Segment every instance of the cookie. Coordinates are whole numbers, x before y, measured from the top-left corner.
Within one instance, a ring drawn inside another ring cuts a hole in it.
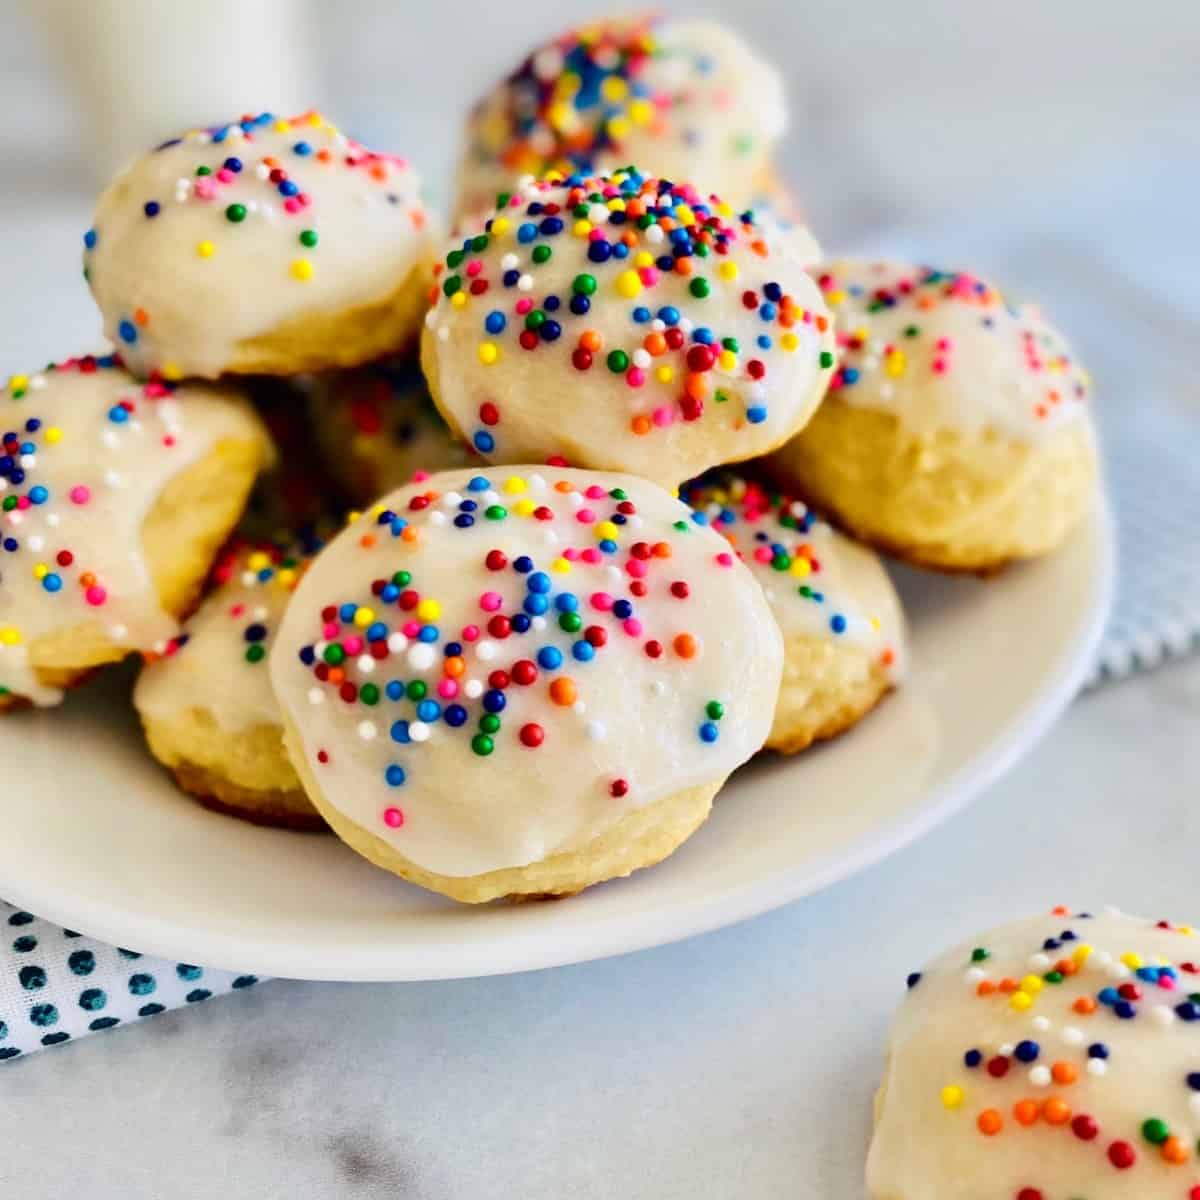
[[[271,655],[271,675],[285,718],[287,747],[310,798],[338,835],[373,863],[427,888],[473,904],[504,896],[566,894],[655,863],[675,850],[704,820],[726,776],[760,747],[770,728],[781,673],[782,639],[761,590],[725,543],[677,500],[644,479],[586,471],[522,467],[443,473],[401,489],[377,503],[326,547],[296,590]]]
[[[1200,1014],[1200,948],[1191,928],[1109,912],[1093,917],[1058,907],[1048,915],[1009,923],[964,944],[908,978],[908,992],[894,1023],[886,1073],[876,1101],[876,1126],[866,1172],[871,1200],[958,1200],[965,1196],[1017,1200],[1128,1200],[1188,1200],[1200,1193],[1195,1137],[1200,1126],[1200,1073],[1194,1049]]]
[[[770,159],[788,124],[784,91],[779,73],[732,31],[710,21],[687,18],[643,17],[600,21],[566,33],[532,52],[516,70],[478,103],[469,120],[466,151],[459,170],[458,214],[494,208],[498,194],[511,190],[519,176],[543,177],[548,171],[605,173],[632,164],[670,180],[685,179],[722,194],[734,205],[748,205],[771,175]]]
[[[60,701],[64,690],[93,668],[163,646],[178,630],[178,618],[191,607],[218,549],[240,515],[255,476],[272,454],[267,434],[245,401],[232,389],[135,381],[114,357],[87,357],[52,366],[40,373],[11,377],[0,398],[0,709],[21,701],[48,706]]]
[[[357,365],[400,349],[415,339],[423,312],[432,245],[417,174],[403,158],[366,149],[315,112],[286,120],[266,113],[175,137],[135,162],[101,196],[92,228],[85,234],[85,274],[104,319],[105,331],[135,373],[172,379],[255,373],[281,375]]]
[[[628,471],[672,488],[712,466],[764,454],[794,435],[812,415],[832,375],[834,342],[831,322],[818,290],[774,222],[768,227],[689,186],[647,178],[632,170],[606,178],[578,176],[524,185],[473,237],[465,237],[444,257],[422,340],[422,364],[434,400],[450,426],[486,459],[504,463],[564,461],[576,466]]]
[[[877,555],[831,528],[801,501],[768,490],[759,483],[725,471],[685,486],[680,496],[713,529],[723,536],[761,585],[784,638],[784,670],[775,716],[766,746],[790,754],[846,731],[872,709],[902,678],[905,656],[905,632],[899,598]]]
[[[269,545],[236,546],[225,553],[214,571],[215,589],[161,654],[150,656],[138,679],[133,696],[152,755],[171,771],[179,785],[207,805],[257,823],[299,829],[325,829],[325,824],[307,798],[283,746],[282,720],[270,681],[266,658],[291,595],[320,543],[314,540],[285,549]]]
[[[822,292],[836,316],[841,360],[827,398],[812,421],[771,460],[776,475],[864,541],[915,564],[947,571],[990,572],[1011,561],[1045,554],[1060,545],[1091,507],[1097,474],[1095,439],[1087,405],[1089,378],[1060,334],[1032,306],[1010,307],[994,287],[972,275],[897,264],[848,261],[817,268]]]

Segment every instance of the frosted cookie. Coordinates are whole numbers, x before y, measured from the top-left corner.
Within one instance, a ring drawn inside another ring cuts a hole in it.
[[[1200,948],[1191,928],[1113,913],[1093,917],[1059,908],[1046,916],[1010,923],[954,950],[908,980],[909,991],[893,1026],[888,1065],[876,1102],[876,1128],[866,1169],[871,1200],[1073,1200],[1194,1200],[1200,1193],[1197,1135],[1200,1131],[1200,1069],[1196,1048],[1200,1003]]]
[[[325,824],[306,797],[283,746],[281,718],[269,677],[267,654],[294,589],[320,543],[313,540],[286,550],[270,546],[237,546],[224,553],[214,572],[215,588],[161,655],[150,656],[139,677],[133,697],[152,755],[171,771],[179,785],[208,805],[258,823],[301,829],[325,829]]]
[[[392,352],[413,341],[419,329],[431,260],[431,243],[417,175],[404,159],[367,150],[315,112],[287,120],[266,113],[176,137],[135,162],[100,198],[93,227],[85,234],[85,273],[103,316],[106,332],[134,372],[171,379],[254,373],[281,375],[355,365]]]
[[[232,390],[133,380],[114,357],[88,357],[66,361],[39,374],[12,376],[0,397],[0,710],[22,699],[42,706],[58,703],[63,690],[93,668],[163,644],[178,631],[177,618],[189,609],[220,546],[239,517],[255,476],[272,452],[264,429],[245,402]]]
[[[724,537],[760,583],[785,639],[783,678],[767,748],[795,754],[816,740],[831,738],[851,727],[901,680],[904,660],[904,628],[899,599],[877,555],[834,530],[800,501],[765,490],[760,484],[729,473],[719,473],[686,486],[680,497],[696,510],[696,516]]]
[[[422,339],[422,363],[434,400],[450,425],[484,457],[499,462],[543,462],[557,456],[576,466],[627,471],[672,487],[714,465],[754,457],[781,444],[808,421],[832,376],[834,336],[823,300],[791,246],[746,214],[738,216],[716,197],[703,198],[690,186],[651,179],[631,170],[606,178],[573,176],[562,182],[529,183],[511,197],[475,236],[466,238],[439,263],[434,300]]]
[[[418,884],[469,903],[510,895],[568,894],[657,862],[674,851],[703,822],[724,779],[761,746],[769,730],[780,678],[782,641],[760,589],[724,542],[678,501],[649,482],[626,476],[553,468],[520,467],[442,473],[387,496],[325,548],[296,591],[271,655],[271,674],[285,717],[288,750],[312,801],[340,837],[371,861]]]
[[[606,173],[633,163],[666,179],[687,179],[708,190],[718,191],[736,206],[749,203],[770,173],[770,159],[787,126],[787,110],[781,76],[732,31],[705,20],[645,18],[603,20],[563,35],[532,53],[517,70],[478,103],[469,121],[466,150],[459,174],[458,214],[489,208],[523,176],[541,177],[551,170]]]
[[[774,471],[860,538],[916,564],[951,571],[990,571],[1011,560],[1044,554],[1060,544],[1091,505],[1097,470],[1093,430],[1087,408],[1089,378],[1057,331],[1032,307],[1011,308],[993,287],[971,275],[897,264],[842,262],[818,269],[821,289],[836,318],[842,358],[827,399],[806,429],[773,458]]]
[[[358,370],[324,376],[314,382],[309,411],[312,425],[323,459],[323,465],[356,504],[364,504],[409,481],[420,471],[431,472],[465,466],[475,457],[470,448],[454,437],[430,399],[427,385],[415,360],[409,359],[377,363]]]

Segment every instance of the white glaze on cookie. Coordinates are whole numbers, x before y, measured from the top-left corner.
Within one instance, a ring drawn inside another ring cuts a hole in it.
[[[367,150],[316,113],[284,120],[267,114],[184,134],[137,160],[100,198],[93,227],[85,235],[85,273],[104,318],[106,335],[119,347],[131,370],[143,375],[216,377],[229,365],[238,344],[308,315],[336,313],[385,300],[429,254],[428,218],[419,196],[420,180],[404,159]]]
[[[207,710],[221,729],[232,735],[261,725],[280,726],[281,718],[270,680],[267,657],[288,602],[320,543],[316,541],[284,550],[269,545],[236,547],[226,552],[212,573],[218,585],[184,626],[183,633],[143,667],[134,692],[134,705],[143,717],[172,722],[191,709]]]
[[[141,525],[168,481],[212,451],[223,438],[265,438],[264,432],[233,390],[137,382],[109,357],[67,361],[39,374],[13,376],[0,394],[0,600],[0,688],[43,705],[58,703],[62,693],[39,684],[28,660],[28,646],[38,638],[88,625],[129,651],[159,649],[178,630],[176,620],[162,610],[142,551]]]
[[[781,77],[733,32],[707,20],[639,18],[602,21],[567,33],[533,52],[518,69],[479,103],[468,126],[468,144],[460,172],[459,212],[495,205],[496,196],[522,175],[542,176],[550,169],[606,172],[633,164],[671,180],[686,179],[744,205],[755,193],[756,180],[786,128],[787,112]]]
[[[574,465],[627,470],[672,486],[712,465],[762,454],[798,431],[814,411],[832,374],[834,343],[827,311],[790,238],[781,239],[774,221],[766,229],[693,189],[621,172],[609,179],[572,177],[561,183],[526,183],[475,237],[461,240],[439,266],[437,299],[428,316],[422,355],[440,409],[481,454],[498,462],[543,461],[559,456]]]
[[[1200,1184],[1197,1150],[1200,1122],[1200,943],[1189,928],[1113,913],[1087,918],[1058,908],[1048,915],[1003,926],[946,954],[909,979],[909,991],[894,1025],[867,1173],[872,1200],[959,1200],[967,1196],[1001,1200],[1191,1200]]]
[[[926,435],[944,430],[972,434],[990,430],[1028,442],[1045,436],[1084,414],[1090,381],[1063,338],[1032,305],[1012,308],[994,287],[970,274],[903,264],[844,260],[813,269],[837,324],[840,363],[829,393],[842,403],[892,413],[911,431]]]
[[[758,580],[786,639],[793,635],[819,638],[832,644],[862,647],[872,661],[880,662],[893,684],[902,678],[905,660],[903,619],[896,592],[877,555],[834,529],[803,503],[728,472],[718,472],[686,486],[680,497],[729,543]]]
[[[299,587],[270,658],[276,694],[299,739],[292,743],[329,804],[423,868],[458,877],[527,864],[589,843],[632,809],[725,776],[760,747],[769,729],[781,671],[781,638],[760,590],[723,541],[694,520],[687,507],[643,479],[567,469],[520,467],[443,473],[388,496],[327,546]]]

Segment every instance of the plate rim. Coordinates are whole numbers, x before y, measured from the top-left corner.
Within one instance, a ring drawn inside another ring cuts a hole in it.
[[[150,913],[132,930],[109,905],[79,921],[69,893],[42,897],[19,884],[15,889],[4,883],[4,899],[45,919],[112,945],[134,945],[141,954],[177,961],[195,961],[214,969],[254,973],[261,978],[276,977],[329,982],[409,982],[479,978],[578,964],[656,948],[729,927],[798,901],[868,869],[904,849],[965,809],[1043,739],[1087,682],[1113,603],[1116,585],[1117,543],[1113,510],[1106,491],[1100,488],[1088,519],[1096,545],[1091,595],[1086,617],[1065,644],[1060,667],[1046,682],[1036,706],[1010,721],[981,753],[929,790],[927,798],[915,812],[877,828],[829,864],[794,877],[785,867],[663,914],[650,910],[633,930],[624,921],[614,928],[602,918],[581,927],[587,939],[532,940],[515,954],[499,952],[498,947],[511,947],[511,938],[470,944],[458,966],[447,960],[444,947],[423,947],[419,959],[384,961],[377,950],[349,952],[335,964],[297,963],[294,942],[282,948],[242,939],[234,930],[205,935],[180,957],[175,923]],[[78,896],[81,906],[95,903]]]

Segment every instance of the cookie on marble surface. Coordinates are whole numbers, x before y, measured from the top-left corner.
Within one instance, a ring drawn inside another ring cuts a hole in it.
[[[1044,916],[1012,922],[964,944],[908,978],[908,992],[893,1026],[885,1077],[877,1095],[875,1129],[866,1172],[871,1200],[962,1200],[965,1196],[1004,1200],[1190,1200],[1200,1194],[1197,1136],[1200,1131],[1200,1063],[1195,1049],[1200,1017],[1200,946],[1191,927],[1107,912],[1093,917],[1058,907]]]
[[[353,371],[325,374],[312,382],[308,413],[325,468],[355,504],[365,504],[413,479],[418,472],[432,472],[466,466],[478,456],[451,432],[430,398],[428,387],[415,359],[382,361]]]
[[[862,540],[919,566],[948,571],[989,572],[1013,560],[1040,556],[1059,546],[1092,506],[1098,469],[1094,433],[1086,403],[1091,381],[1060,334],[1031,306],[1011,307],[993,286],[972,275],[899,264],[843,261],[816,268],[821,289],[837,323],[841,360],[826,400],[810,423],[772,458],[772,471]]]
[[[415,340],[423,313],[432,245],[418,176],[405,159],[369,150],[346,136],[317,112],[285,120],[266,113],[184,134],[135,161],[100,197],[93,226],[85,236],[84,269],[109,337],[135,372],[144,376],[213,378],[226,373],[282,375],[356,365],[398,350]]]
[[[761,585],[784,638],[784,668],[776,712],[766,746],[784,753],[799,752],[815,741],[838,736],[867,714],[902,678],[905,659],[905,629],[899,598],[876,554],[836,531],[799,500],[769,490],[759,483],[728,472],[716,472],[686,486],[680,496],[705,522],[727,540]]]
[[[255,477],[273,453],[266,432],[241,395],[231,388],[135,381],[114,357],[86,357],[10,378],[0,397],[0,711],[20,701],[56,705],[65,690],[93,668],[160,647],[178,632],[178,618],[192,606],[216,553],[240,515]]]
[[[207,805],[257,823],[299,829],[324,829],[326,825],[307,798],[283,746],[282,718],[270,683],[267,656],[293,591],[322,543],[315,538],[284,548],[267,544],[233,546],[224,552],[214,571],[215,588],[162,653],[148,657],[132,696],[153,756],[171,771],[179,785]]]
[[[543,177],[549,170],[607,172],[632,164],[668,179],[685,179],[723,195],[735,206],[751,203],[771,174],[770,159],[787,126],[787,110],[781,76],[734,32],[706,19],[647,17],[602,20],[564,34],[532,52],[513,73],[477,104],[468,123],[466,150],[459,171],[457,214],[493,209],[499,194],[510,191],[521,176]]]
[[[761,590],[726,544],[682,503],[647,481],[620,475],[537,466],[440,473],[380,500],[327,546],[297,588],[270,657],[272,678],[285,716],[287,747],[310,798],[338,835],[372,862],[427,888],[473,904],[508,895],[567,894],[654,863],[670,854],[703,822],[725,777],[760,748],[769,730],[781,674],[782,642]]]
[[[434,400],[450,425],[486,459],[506,463],[564,461],[576,466],[628,471],[672,488],[710,467],[766,453],[794,435],[813,414],[832,376],[834,341],[829,313],[790,238],[692,187],[627,173],[527,183],[474,234],[461,239],[439,264],[433,302],[422,339],[421,360]]]

